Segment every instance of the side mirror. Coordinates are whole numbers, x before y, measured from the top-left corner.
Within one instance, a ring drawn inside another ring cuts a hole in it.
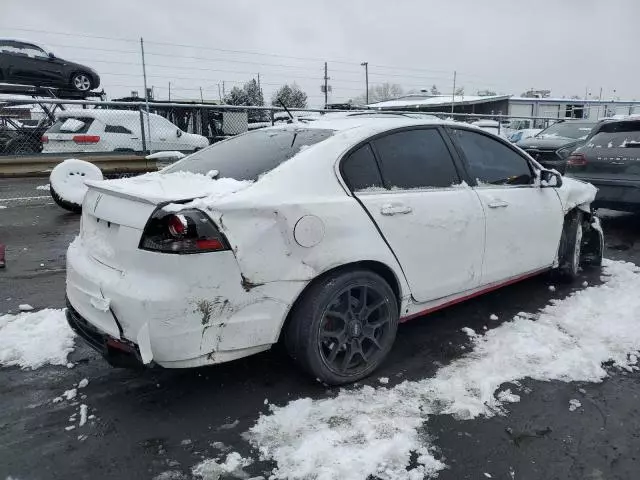
[[[557,188],[561,187],[563,183],[562,181],[562,177],[557,171],[551,170],[541,170],[540,175],[540,184],[542,188]]]
[[[48,53],[48,58],[52,60],[56,58],[55,55],[51,52]]]
[[[179,139],[182,135],[182,131],[179,129],[178,130],[177,128],[176,135]]]

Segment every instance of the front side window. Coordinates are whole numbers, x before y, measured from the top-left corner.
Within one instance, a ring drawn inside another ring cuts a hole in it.
[[[22,52],[30,57],[38,57],[42,58],[48,56],[46,52],[42,49],[41,48],[31,44],[23,44],[22,48]]]
[[[533,177],[531,169],[526,159],[496,139],[476,132],[460,129],[451,129],[452,137],[459,146],[469,165],[471,177],[476,180],[479,185],[485,184],[498,185],[527,185],[533,183]]]
[[[414,129],[390,134],[372,141],[379,157],[383,178],[386,186],[392,189],[444,188],[461,183],[450,153],[439,132],[435,129]]]

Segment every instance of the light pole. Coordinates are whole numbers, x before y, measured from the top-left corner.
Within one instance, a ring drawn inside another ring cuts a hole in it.
[[[366,89],[365,94],[365,102],[368,106],[369,102],[369,89],[368,84],[369,86],[368,75],[368,62],[362,62],[360,66],[364,66],[365,70],[365,85]]]

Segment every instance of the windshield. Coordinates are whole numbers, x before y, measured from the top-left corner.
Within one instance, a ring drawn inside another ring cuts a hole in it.
[[[259,176],[273,169],[294,156],[305,148],[320,142],[330,137],[335,131],[326,129],[307,129],[303,128],[295,129],[272,129],[256,130],[212,145],[183,159],[163,171],[163,173],[171,173],[181,171],[204,174],[217,169],[219,178],[233,178],[237,180],[257,180]]]
[[[539,133],[536,137],[562,137],[574,139],[585,139],[597,122],[558,122]]]

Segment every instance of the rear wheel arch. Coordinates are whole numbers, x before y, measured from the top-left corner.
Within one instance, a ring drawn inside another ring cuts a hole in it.
[[[375,273],[385,280],[395,294],[399,310],[401,310],[402,296],[402,292],[399,279],[396,274],[389,266],[382,262],[370,260],[363,260],[340,265],[329,269],[323,272],[310,281],[298,294],[295,300],[290,306],[279,333],[279,341],[283,339],[283,334],[291,320],[292,314],[296,306],[310,289],[326,278],[337,273],[360,270],[367,270]]]

